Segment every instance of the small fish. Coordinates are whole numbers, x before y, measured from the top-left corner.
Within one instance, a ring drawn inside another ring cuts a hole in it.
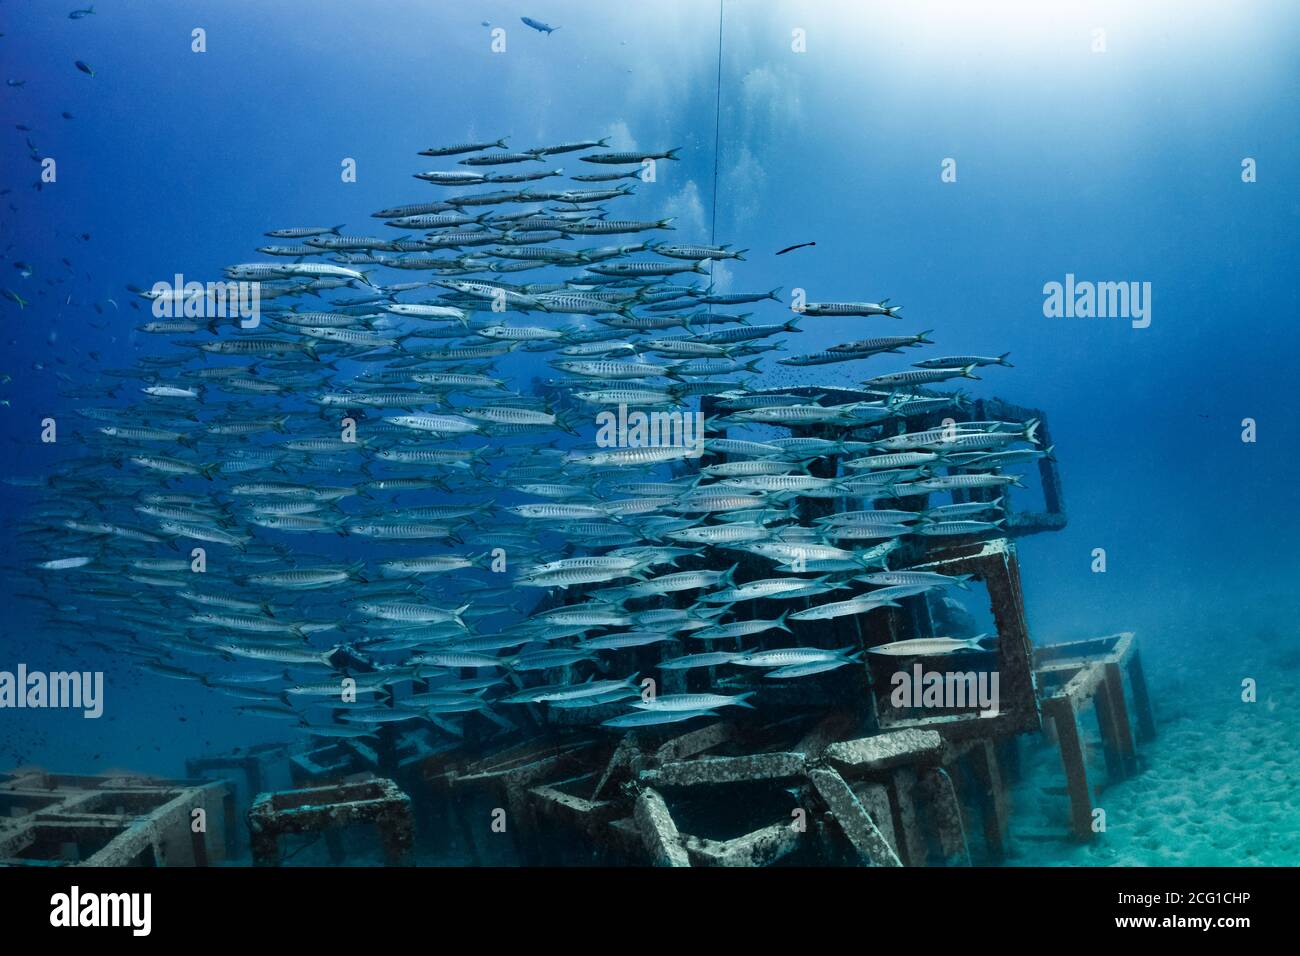
[[[965,639],[940,637],[913,639],[893,642],[868,648],[868,653],[877,655],[901,657],[914,656],[940,656],[963,651],[988,651],[980,643],[989,638],[988,634]]]
[[[535,30],[549,35],[560,27],[553,27],[545,23],[528,16],[525,16],[520,18],[524,24]]]
[[[684,711],[639,711],[602,721],[603,726],[620,729],[625,728],[634,728],[682,722],[704,716],[713,717],[717,716],[716,712],[709,710],[686,710]]]
[[[83,61],[77,60],[75,63],[76,68],[82,72],[92,77],[96,75],[93,69]]]
[[[754,692],[745,692],[737,695],[725,695],[709,693],[689,693],[661,695],[649,700],[640,701],[631,706],[646,711],[696,712],[708,711],[727,706],[738,706],[752,709],[753,705],[747,702]]]
[[[92,558],[83,556],[78,556],[51,560],[39,563],[35,566],[44,570],[60,570],[73,569],[83,567],[91,563]]]
[[[780,250],[775,254],[779,256],[801,248],[810,247],[815,247],[816,243],[815,241],[810,241],[808,242],[802,243],[786,247]]]

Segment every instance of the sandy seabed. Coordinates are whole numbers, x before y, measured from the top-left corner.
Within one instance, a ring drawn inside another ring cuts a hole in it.
[[[1016,840],[1017,827],[1064,830],[1068,805],[1063,797],[1043,791],[1065,785],[1057,750],[1035,742],[1025,744],[1023,777],[1014,789],[1010,865],[1141,866],[1296,866],[1300,861],[1300,674],[1285,647],[1256,645],[1254,654],[1225,668],[1206,658],[1147,665],[1158,729],[1157,739],[1139,747],[1140,773],[1107,787],[1094,714],[1085,711],[1079,721],[1089,741],[1089,782],[1102,785],[1093,802],[1106,811],[1106,829],[1091,845]],[[1243,702],[1240,673],[1258,680],[1257,701]]]

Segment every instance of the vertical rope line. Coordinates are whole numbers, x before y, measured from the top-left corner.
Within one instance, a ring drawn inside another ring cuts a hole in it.
[[[716,223],[718,203],[718,187],[720,140],[720,109],[723,35],[723,9],[725,0],[719,0],[718,50],[717,59],[715,114],[715,151],[713,177],[710,245],[716,246]],[[714,269],[717,259],[711,259],[709,272],[711,293],[714,280]],[[710,325],[714,309],[713,304],[709,303]]]

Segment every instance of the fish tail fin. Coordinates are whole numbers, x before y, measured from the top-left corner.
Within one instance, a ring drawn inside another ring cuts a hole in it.
[[[221,466],[221,462],[217,462],[199,466],[200,472],[205,479],[211,481]]]
[[[787,632],[791,632],[791,630],[786,623],[786,621],[790,611],[787,609],[781,613],[775,622],[776,627]]]
[[[748,252],[750,249],[743,249],[732,253],[732,258],[742,261],[746,261],[743,253]]]
[[[977,367],[973,364],[965,366],[961,370],[961,377],[975,379],[980,378],[972,372]]]
[[[579,433],[575,426],[575,420],[576,416],[571,412],[562,411],[555,413],[556,424],[569,435],[577,436]]]
[[[676,147],[668,150],[663,158],[673,160],[679,160],[680,157],[676,155],[682,147]]]
[[[507,137],[502,137],[495,141],[494,145],[498,147],[503,149],[508,148],[506,140],[509,138]]]
[[[698,261],[691,267],[693,272],[701,274],[708,274],[710,271],[702,267],[705,262],[711,262],[711,259],[706,258]]]
[[[783,287],[776,287],[767,293],[766,297],[772,299],[776,301],[780,301],[778,295],[782,290]]]
[[[1031,419],[1026,425],[1022,435],[1025,440],[1033,444],[1037,443],[1036,435],[1037,429],[1040,423],[1039,419]]]
[[[756,692],[752,691],[749,691],[735,696],[735,701],[736,705],[750,709],[755,709],[753,704],[749,703],[749,698],[753,697]]]
[[[933,340],[926,337],[935,330],[925,330],[916,335],[915,338],[916,344],[933,344]]]
[[[468,629],[462,617],[463,613],[468,610],[471,605],[469,604],[465,604],[455,609],[452,614],[454,620],[460,627]]]
[[[761,370],[757,367],[758,365],[759,359],[755,359],[744,364],[742,368],[757,374]]]
[[[657,227],[664,229],[676,229],[669,224],[677,217],[668,217],[668,218],[657,220]]]
[[[1007,367],[1014,367],[1011,363],[1006,360],[1010,353],[1009,351],[999,354],[997,364]]]
[[[328,231],[335,235],[340,235],[341,229],[345,227],[345,223],[330,227]]]
[[[1057,461],[1053,453],[1055,445],[1050,445],[1045,449],[1043,457],[1047,460],[1055,462]]]
[[[610,137],[606,136],[601,138],[596,141],[596,145],[600,147],[607,148],[610,146],[608,141]]]
[[[969,574],[961,574],[953,577],[952,583],[959,588],[965,590],[970,590],[969,586],[966,582],[972,579],[973,575]]]

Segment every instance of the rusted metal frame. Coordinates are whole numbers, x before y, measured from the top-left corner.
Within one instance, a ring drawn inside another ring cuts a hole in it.
[[[1133,632],[1118,632],[1114,634],[1035,647],[1035,662],[1040,668],[1052,663],[1087,663],[1099,659],[1122,662],[1132,654],[1136,646]]]
[[[398,864],[413,844],[414,836],[410,800],[391,780],[376,778],[366,782],[261,794],[248,812],[255,864],[261,866],[279,865],[279,838],[284,834],[327,833],[333,829],[360,823],[373,823],[379,832],[388,865]]]
[[[190,759],[186,761],[186,776],[190,778],[203,778],[211,771],[227,769],[240,770],[244,775],[249,801],[262,791],[262,757],[257,755],[236,756],[220,756]]]
[[[839,828],[858,854],[860,861],[878,866],[902,867],[902,862],[876,825],[872,817],[840,774],[830,767],[810,767],[807,772],[812,786],[826,804]]]
[[[475,836],[464,801],[458,798],[456,782],[448,782],[445,791],[445,805],[448,815],[459,834],[471,862],[475,865],[481,865],[483,861],[482,854]]]
[[[640,792],[634,804],[634,818],[650,861],[654,866],[679,867],[690,867],[690,861],[680,833],[662,796],[655,789],[647,787]]]
[[[778,822],[730,840],[718,841],[683,834],[683,843],[691,864],[696,865],[730,867],[771,865],[797,851],[809,835],[807,831],[799,829],[790,822]]]
[[[446,767],[438,771],[430,770],[429,778],[432,782],[440,778],[448,782],[477,783],[500,779],[527,769],[535,780],[558,768],[579,767],[577,755],[594,749],[598,743],[592,740],[556,745],[532,740],[512,747],[505,751],[461,765]]]
[[[43,790],[31,795],[60,795],[51,803],[19,818],[19,824],[0,832],[0,857],[7,857],[35,842],[38,834],[65,829],[70,835],[117,831],[108,843],[79,863],[86,866],[132,866],[145,853],[153,865],[184,865],[205,866],[222,858],[230,828],[226,818],[215,813],[232,799],[229,781],[150,781],[142,786],[135,780],[98,778],[118,785],[113,788]],[[142,798],[166,798],[147,809],[131,810],[130,801]],[[193,826],[193,810],[203,810],[205,826],[197,832]],[[121,799],[123,803],[111,810],[97,809],[105,800]],[[222,836],[222,843],[209,848],[209,831]],[[28,864],[34,861],[14,859],[15,864]],[[23,796],[28,790],[6,790]]]
[[[898,858],[901,865],[906,865],[901,851],[899,835],[896,829],[893,803],[890,787],[885,783],[870,779],[848,781],[851,790],[868,814],[887,844]]]
[[[76,864],[80,865],[95,865],[88,862],[113,847],[110,854],[121,854],[122,865],[131,865],[144,849],[150,850],[150,862],[157,863],[147,833],[140,828],[132,832],[130,821],[114,818],[89,818],[59,821],[51,820],[29,820],[0,834],[0,866],[42,866],[61,861],[47,856],[21,855],[40,844],[48,843],[58,846],[73,844],[80,845],[84,839],[105,844]]]
[[[1119,663],[1108,661],[1102,665],[1104,673],[1104,682],[1098,694],[1108,696],[1112,737],[1112,741],[1124,778],[1131,775],[1137,771],[1136,752],[1131,722],[1129,716],[1123,678],[1123,672]]]
[[[951,777],[943,767],[926,767],[918,772],[917,789],[925,799],[931,821],[938,837],[939,847],[945,866],[966,866],[970,864],[970,856],[961,809]]]
[[[834,711],[818,721],[798,740],[793,749],[811,758],[820,757],[828,746],[843,739],[860,724],[859,716],[853,712],[841,709]]]
[[[667,787],[688,787],[787,779],[802,776],[807,758],[804,754],[795,752],[778,752],[753,754],[733,757],[699,757],[689,760],[664,764],[656,768],[642,770],[639,776],[640,781],[648,786]]]
[[[1108,781],[1112,782],[1121,780],[1126,776],[1119,741],[1119,736],[1112,698],[1103,665],[1099,663],[1094,665],[1099,673],[1099,679],[1092,695],[1092,700],[1100,737]]]
[[[539,817],[576,828],[590,836],[596,836],[604,825],[621,815],[620,806],[613,800],[591,800],[568,793],[553,786],[546,784],[530,787],[527,792],[532,801],[533,808]]]
[[[618,778],[626,776],[635,776],[641,768],[643,758],[634,733],[623,736],[606,763],[605,769],[597,779],[592,794],[592,800],[599,799],[605,788]]]
[[[1076,709],[1090,699],[1096,709],[1099,728],[1103,741],[1108,771],[1114,779],[1122,779],[1134,770],[1136,756],[1124,692],[1120,665],[1116,660],[1102,659],[1079,667],[1078,671],[1055,696],[1068,696]],[[1055,665],[1063,670],[1071,665]]]
[[[916,568],[951,574],[969,574],[985,583],[988,590],[998,638],[999,712],[996,716],[958,715],[929,718],[914,718],[887,722],[886,727],[944,727],[945,737],[990,736],[1035,731],[1042,727],[1033,664],[1033,650],[1029,635],[1021,591],[1015,545],[1006,538],[948,548]]]
[[[1086,842],[1093,838],[1092,821],[1093,805],[1089,786],[1085,756],[1078,724],[1075,699],[1070,693],[1060,693],[1045,700],[1043,704],[1045,714],[1051,719],[1054,726],[1066,781],[1070,804],[1070,829],[1075,839]]]
[[[1037,469],[1044,500],[1044,512],[1015,512],[1010,506],[1012,498],[1004,488],[1004,501],[1008,516],[1007,526],[1023,534],[1062,529],[1067,524],[1059,468],[1057,461],[1045,456],[1037,460]],[[1026,424],[1031,420],[1038,420],[1037,438],[1039,446],[1045,449],[1053,445],[1046,415],[1042,410],[1018,406],[997,398],[977,399],[973,404],[973,412],[967,421],[982,420],[1012,421]]]
[[[1130,689],[1133,697],[1137,726],[1137,742],[1146,742],[1154,739],[1157,732],[1148,689],[1139,652],[1135,647],[1128,657],[1127,668]]]
[[[977,787],[978,802],[981,809],[986,848],[993,858],[1000,859],[1006,855],[1009,828],[1008,797],[993,740],[976,741],[967,755]]]
[[[888,770],[898,766],[920,763],[937,763],[941,758],[944,746],[943,738],[935,731],[909,728],[889,731],[873,736],[832,743],[825,748],[823,757],[842,771],[864,772]]]
[[[1051,645],[1038,649],[1036,656],[1039,662],[1038,674],[1062,673],[1094,664],[1102,669],[1103,690],[1094,688],[1104,740],[1107,747],[1108,767],[1120,778],[1136,771],[1135,738],[1124,687],[1124,677],[1127,672],[1129,691],[1132,695],[1137,743],[1155,738],[1155,729],[1148,690],[1133,632],[1121,632],[1110,636]]]

